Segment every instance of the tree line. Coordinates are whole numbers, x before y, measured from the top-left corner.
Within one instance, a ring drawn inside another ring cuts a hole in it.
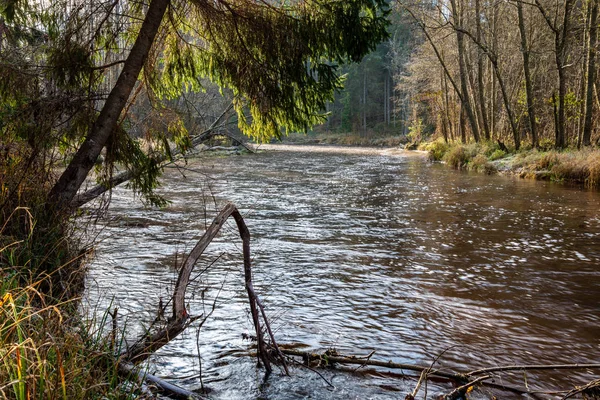
[[[497,139],[509,142],[518,150],[525,142],[535,148],[540,147],[590,146],[598,124],[597,112],[600,105],[596,56],[597,44],[598,0],[540,0],[528,1],[444,0],[431,2],[403,1],[397,4],[398,12],[404,13],[413,21],[423,39],[413,55],[408,67],[410,73],[404,77],[404,87],[411,90],[414,107],[428,111],[420,113],[445,139],[458,138],[464,141],[471,138],[475,141]]]
[[[346,69],[347,77],[345,87],[327,107],[331,117],[321,129],[340,132],[412,134],[416,137],[434,132],[448,140],[499,140],[518,149],[524,144],[532,147],[557,148],[590,146],[597,141],[598,113],[600,106],[597,57],[598,38],[598,0],[548,0],[437,0],[433,1],[400,0],[393,3],[388,30],[391,37],[359,64]]]

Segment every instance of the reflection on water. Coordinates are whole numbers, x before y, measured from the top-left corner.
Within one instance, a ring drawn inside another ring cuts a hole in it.
[[[161,191],[172,203],[164,210],[144,209],[125,188],[115,191],[90,277],[89,302],[101,308],[112,302],[120,308],[121,326],[140,329],[138,321],[153,321],[160,296],[167,299],[174,282],[177,262],[194,244],[224,201],[233,201],[244,214],[252,236],[255,280],[280,341],[299,343],[317,351],[332,347],[342,353],[365,354],[375,349],[377,359],[428,364],[445,349],[438,366],[460,370],[505,364],[591,362],[600,360],[600,193],[537,182],[460,173],[401,152],[381,150],[310,151],[291,148],[248,156],[203,159],[191,162],[184,169],[167,171]],[[200,354],[203,380],[215,398],[326,399],[396,399],[414,388],[414,381],[326,372],[335,390],[311,372],[295,368],[291,377],[274,376],[264,385],[241,334],[253,330],[244,292],[240,242],[232,224],[209,249],[197,270],[208,269],[197,279],[189,299],[192,314],[209,313],[217,296],[215,311],[199,334],[191,329],[160,352],[154,361],[159,373],[191,388],[199,388]],[[595,377],[589,373],[544,372],[527,374],[529,388],[554,389],[589,381]],[[521,383],[523,375],[519,373],[513,383]],[[446,387],[429,389],[433,395]]]

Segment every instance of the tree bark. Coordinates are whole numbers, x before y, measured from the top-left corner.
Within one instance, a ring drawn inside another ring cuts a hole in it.
[[[523,64],[526,92],[526,99],[529,125],[529,129],[531,134],[533,148],[538,148],[538,143],[537,126],[535,114],[533,91],[533,86],[531,76],[529,58],[530,53],[527,41],[527,36],[524,19],[522,2],[519,0],[517,2],[518,20],[521,42],[521,48],[523,60]]]
[[[470,99],[467,85],[468,83],[468,79],[465,61],[465,55],[464,34],[462,30],[458,29],[456,33],[459,67],[459,73],[462,96],[462,104],[471,128],[473,136],[476,142],[481,141],[477,124]],[[456,0],[451,0],[452,11],[453,17],[457,23],[455,25],[462,28],[462,8],[460,11],[457,6]]]
[[[104,106],[85,140],[67,167],[49,193],[49,204],[58,208],[66,208],[75,196],[111,135],[115,130],[121,114],[133,89],[153,43],[170,0],[152,0],[135,42],[128,57],[124,64],[123,69]]]
[[[591,144],[592,121],[593,107],[593,100],[595,76],[596,71],[595,62],[596,53],[597,33],[598,5],[598,0],[591,0],[591,9],[589,35],[587,73],[586,95],[585,100],[584,125],[583,129],[582,142],[583,146],[590,146]]]
[[[478,48],[477,57],[478,55],[477,66],[477,84],[479,103],[479,108],[481,116],[481,120],[485,138],[487,140],[491,139],[489,124],[487,118],[484,84],[483,52],[481,48]],[[482,39],[481,30],[480,7],[480,0],[475,0],[476,37],[480,43]]]

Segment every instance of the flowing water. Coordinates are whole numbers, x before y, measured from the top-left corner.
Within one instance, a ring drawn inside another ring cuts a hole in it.
[[[172,203],[164,209],[146,208],[125,189],[115,189],[110,207],[98,226],[103,226],[88,286],[88,304],[100,312],[109,305],[119,307],[119,325],[128,327],[131,338],[155,318],[159,298],[168,299],[178,264],[225,202],[233,201],[244,215],[251,233],[255,288],[263,299],[278,341],[309,350],[321,351],[333,348],[344,354],[365,355],[375,350],[374,359],[429,365],[437,358],[436,367],[464,372],[482,366],[600,362],[600,193],[541,182],[457,172],[401,151],[278,146],[255,155],[204,158],[191,161],[182,169],[167,169],[160,192]],[[243,278],[241,242],[231,222],[203,257],[188,300],[191,314],[212,313],[200,330],[192,328],[159,352],[151,366],[158,374],[192,390],[200,388],[199,372],[214,399],[401,399],[415,386],[415,379],[327,371],[321,372],[333,388],[314,372],[295,366],[289,378],[278,372],[265,383],[250,354],[253,345],[241,336],[252,331]],[[547,371],[499,375],[495,382],[546,390],[566,388],[598,378],[599,371]],[[447,383],[429,383],[428,397],[451,390]],[[520,398],[516,394],[496,392],[499,398]],[[474,398],[491,398],[486,388]]]

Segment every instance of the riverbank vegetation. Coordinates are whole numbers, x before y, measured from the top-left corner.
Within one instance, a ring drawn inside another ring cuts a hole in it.
[[[497,143],[487,142],[464,144],[457,142],[449,144],[440,139],[432,142],[422,144],[419,148],[428,151],[429,159],[433,161],[443,161],[454,169],[475,171],[489,174],[500,173],[516,175],[523,178],[574,184],[596,189],[600,187],[600,150],[591,148],[578,151],[560,150],[551,149],[546,151],[537,149],[530,150],[511,151]]]

